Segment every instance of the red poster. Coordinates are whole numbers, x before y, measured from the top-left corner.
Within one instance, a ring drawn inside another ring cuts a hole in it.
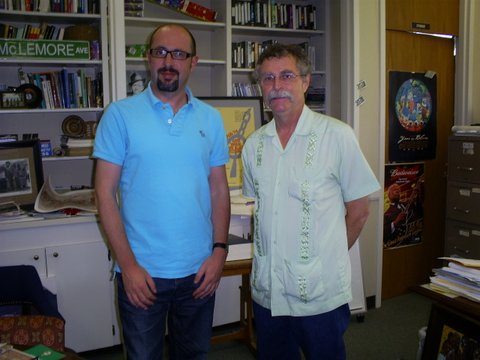
[[[424,163],[413,163],[411,164],[386,164],[385,169],[384,215],[384,248],[393,248],[418,244],[421,242],[423,229],[424,175]]]

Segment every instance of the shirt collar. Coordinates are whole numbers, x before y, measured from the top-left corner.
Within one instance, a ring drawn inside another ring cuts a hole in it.
[[[309,106],[304,105],[299,120],[295,129],[294,134],[297,135],[305,136],[309,134],[311,130],[311,125],[309,120],[314,116],[314,112],[307,107]],[[272,119],[265,127],[265,136],[276,136],[276,128],[275,123]]]
[[[151,87],[151,81],[150,81],[147,87],[146,92],[148,98],[152,105],[153,107],[157,104],[165,105],[164,104],[160,99],[158,99],[155,95]],[[187,104],[192,104],[193,102],[194,97],[192,92],[188,85],[185,89],[185,90],[187,97]]]

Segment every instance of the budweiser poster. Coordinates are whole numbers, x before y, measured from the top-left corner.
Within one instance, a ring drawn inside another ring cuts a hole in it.
[[[389,141],[388,145],[390,162],[408,162],[435,159],[436,153],[436,75],[428,76],[428,73],[419,73],[390,71],[389,76],[389,114],[388,133]]]
[[[384,234],[383,238],[384,248],[388,249],[418,244],[421,243],[423,229],[424,175],[424,163],[412,163],[410,164],[386,164],[385,169],[384,214]]]

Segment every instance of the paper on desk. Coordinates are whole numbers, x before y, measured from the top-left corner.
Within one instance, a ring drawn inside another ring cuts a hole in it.
[[[476,259],[472,259],[455,257],[439,257],[439,259],[450,261],[467,267],[472,268],[480,269],[480,260]]]
[[[457,264],[453,263],[449,263],[447,267],[443,267],[441,268],[443,271],[457,275],[474,282],[480,282],[480,272],[479,270],[467,268]]]
[[[447,291],[454,293],[460,296],[465,297],[476,302],[480,302],[480,290],[474,291],[462,285],[438,276],[434,276],[430,278],[431,283],[438,287],[443,288]]]

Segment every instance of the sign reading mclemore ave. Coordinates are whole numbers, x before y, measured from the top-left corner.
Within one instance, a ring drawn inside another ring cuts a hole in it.
[[[59,59],[90,59],[90,47],[88,41],[80,41],[34,40],[0,39],[0,58],[28,58]]]

